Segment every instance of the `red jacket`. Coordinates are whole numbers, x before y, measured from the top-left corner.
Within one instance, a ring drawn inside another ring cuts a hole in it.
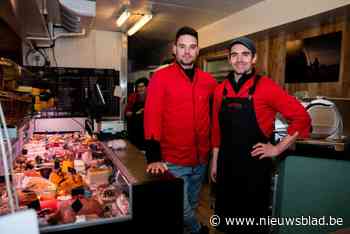
[[[216,82],[211,75],[196,68],[193,82],[191,82],[179,65],[174,63],[154,73],[147,88],[147,97],[145,107],[144,117],[145,139],[149,140],[153,139],[160,142],[162,159],[168,162],[184,166],[192,166],[207,162],[207,158],[210,147],[210,139],[209,135],[210,129],[210,100],[214,93]]]
[[[265,76],[260,79],[256,87],[256,91],[253,95],[253,100],[257,121],[263,133],[268,137],[272,135],[274,128],[274,122],[277,111],[282,114],[282,116],[289,122],[288,131],[289,135],[291,135],[298,130],[300,138],[307,138],[309,135],[311,121],[309,116],[304,107],[292,96],[291,96],[271,79]],[[249,89],[252,85],[255,77],[246,81],[241,88],[238,93],[235,93],[230,82],[226,79],[216,88],[214,97],[213,110],[212,142],[213,147],[220,147],[220,131],[218,115],[221,108],[221,106],[224,86],[227,90],[227,97],[247,97]]]

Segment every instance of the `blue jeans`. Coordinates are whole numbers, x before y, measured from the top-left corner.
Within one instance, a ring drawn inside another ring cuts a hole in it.
[[[196,217],[195,210],[198,204],[199,195],[201,187],[204,177],[206,169],[206,165],[200,165],[192,167],[181,166],[166,162],[168,168],[170,173],[172,173],[176,177],[184,179],[184,223],[186,227],[190,229],[191,232],[199,232],[201,227],[199,222]]]

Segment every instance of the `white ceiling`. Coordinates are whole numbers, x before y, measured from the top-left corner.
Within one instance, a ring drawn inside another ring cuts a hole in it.
[[[125,30],[136,20],[138,16],[133,16],[128,24],[122,28],[118,28],[115,23],[115,20],[121,7],[125,2],[129,2],[131,11],[135,13],[144,13],[150,5],[154,16],[152,20],[137,33],[132,37],[141,37],[144,39],[152,39],[158,41],[171,41],[174,37],[176,30],[182,26],[187,25],[197,29],[221,19],[229,15],[262,1],[263,0],[152,0],[154,1],[146,0],[96,0],[96,17],[95,26],[97,29],[111,31],[118,31]]]
[[[125,31],[136,22],[142,13],[146,13],[149,8],[153,14],[153,19],[138,32],[129,38],[128,48],[129,50],[128,58],[143,57],[144,62],[153,59],[157,59],[161,53],[163,53],[162,49],[166,47],[174,39],[176,31],[181,27],[186,25],[197,29],[215,22],[229,15],[260,2],[264,0],[96,0],[96,17],[91,25],[90,22],[88,27],[100,30],[115,31]],[[47,33],[46,26],[42,16],[39,12],[45,1],[39,0],[0,0],[1,3],[5,3],[11,6],[11,3],[18,7],[13,8],[17,11],[16,18],[20,25],[13,28],[19,35],[22,39],[28,36],[32,36],[45,37]],[[60,14],[58,0],[47,0],[48,21],[60,24]],[[128,4],[130,11],[134,14],[121,29],[116,26],[115,21],[121,8],[124,4]],[[0,13],[1,19],[5,10],[1,6]]]

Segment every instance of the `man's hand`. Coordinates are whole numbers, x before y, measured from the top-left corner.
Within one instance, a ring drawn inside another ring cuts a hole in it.
[[[210,176],[213,182],[216,183],[217,173],[217,164],[219,148],[213,148],[213,156],[211,162],[210,172]]]
[[[127,111],[126,114],[127,117],[131,117],[132,116],[132,112],[131,111]]]
[[[276,145],[272,145],[271,143],[263,144],[264,143],[259,143],[253,146],[253,151],[252,149],[251,155],[254,157],[258,157],[259,159],[275,157],[279,155],[294,144],[299,134],[300,133],[296,132],[292,135],[288,135],[283,138],[281,142],[280,142]]]
[[[254,145],[251,154],[254,157],[258,157],[259,159],[276,157],[277,156],[281,153],[279,149],[279,147],[275,146],[270,143],[265,144],[261,143],[257,143],[259,144]]]
[[[136,112],[137,115],[142,114],[144,112],[144,108],[142,108]]]
[[[161,162],[155,162],[148,164],[146,171],[149,173],[154,174],[162,174],[168,170],[168,169],[165,163]]]

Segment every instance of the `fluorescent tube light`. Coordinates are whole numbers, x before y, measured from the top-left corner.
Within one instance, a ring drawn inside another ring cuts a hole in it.
[[[125,9],[120,15],[116,21],[117,26],[120,27],[123,25],[130,16],[131,15],[128,9]]]
[[[132,36],[134,34],[139,30],[147,23],[152,19],[153,15],[151,14],[147,14],[143,16],[142,16],[139,21],[138,21],[129,29],[127,33],[129,35],[127,36]]]

